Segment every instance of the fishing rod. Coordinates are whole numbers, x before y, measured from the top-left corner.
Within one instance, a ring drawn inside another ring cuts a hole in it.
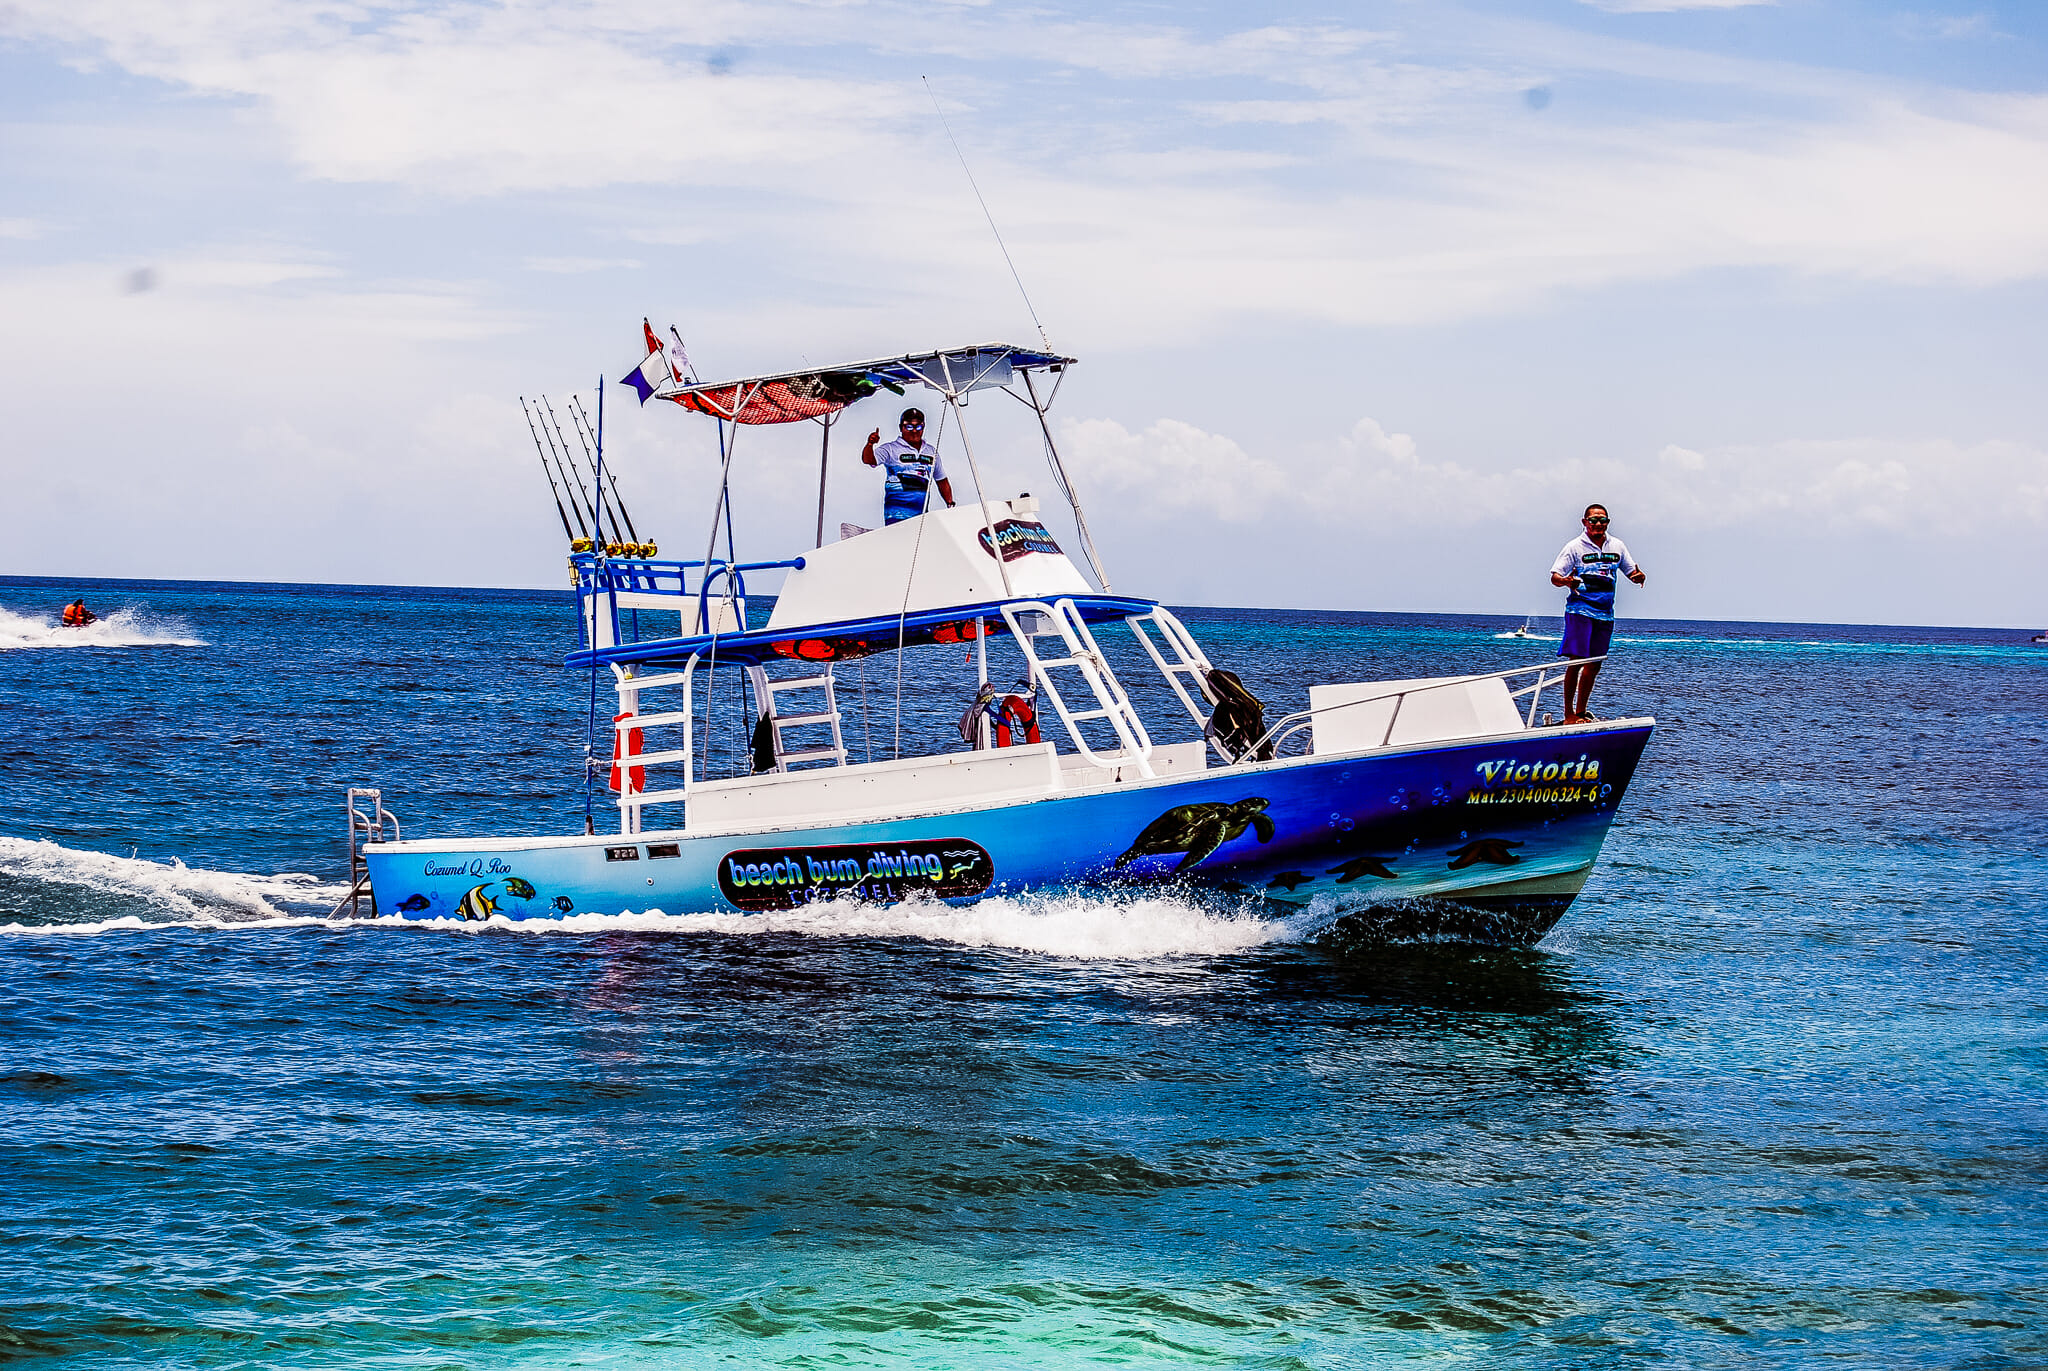
[[[539,436],[522,395],[521,398],[522,413],[526,419],[552,493],[566,538],[573,543],[577,535],[571,530],[568,516],[563,505],[554,470],[549,464]],[[581,525],[581,512],[579,508],[577,524]],[[584,536],[588,537],[587,529]]]
[[[572,421],[579,430],[579,439],[585,446],[586,456],[590,455],[591,445],[588,431],[594,428],[590,423],[587,413],[583,412],[579,396],[573,393],[567,402],[572,414]],[[607,482],[609,491],[619,513],[623,518],[630,540],[637,545],[640,541],[623,496],[617,489],[615,473],[610,473]]]
[[[584,484],[581,470],[575,466],[564,445],[560,451],[556,451],[555,438],[544,426],[541,431],[551,451],[555,452],[556,459],[566,473],[565,484],[568,477],[574,477],[575,493],[580,495],[582,503],[579,508],[578,519],[580,525],[583,521],[583,513],[589,513],[593,540],[601,529],[601,521]],[[547,402],[544,394],[540,402],[545,406]]]
[[[615,471],[607,473],[606,486],[620,514],[624,519],[629,535],[636,543],[640,541],[622,493],[618,491]],[[570,402],[573,420],[580,416],[579,435],[585,441],[587,450],[597,430],[588,413],[581,404],[580,395],[572,394]]]
[[[617,541],[616,536],[623,523],[614,501],[607,499],[603,485],[601,465],[595,465],[593,478],[599,503],[603,508],[603,513],[608,515],[613,528],[613,541]],[[543,396],[542,401],[557,435],[561,440],[563,450],[567,452],[566,437],[559,428],[559,422],[554,413],[550,402]]]

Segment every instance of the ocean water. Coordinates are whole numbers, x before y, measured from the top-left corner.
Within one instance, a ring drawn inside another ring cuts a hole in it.
[[[1678,1366],[1995,1367],[2048,1364],[2048,651],[1995,631],[1625,622],[1593,708],[1662,720],[1586,894],[1538,949],[1352,948],[1326,920],[1159,894],[1113,899],[1056,893],[953,909],[813,909],[767,917],[627,912],[547,929],[328,922],[346,865],[340,794],[377,783],[412,835],[581,830],[587,682],[556,665],[574,633],[564,594],[13,580],[0,597],[0,1362],[53,1367]],[[1507,668],[1555,648],[1499,638],[1514,618],[1186,610],[1189,626],[1276,711],[1301,707],[1305,683]],[[963,654],[897,718],[891,668],[873,662],[855,746],[878,752],[942,735],[973,672]],[[83,635],[48,627],[78,592],[108,619]]]

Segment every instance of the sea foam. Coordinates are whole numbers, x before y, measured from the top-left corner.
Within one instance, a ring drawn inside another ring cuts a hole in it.
[[[315,926],[468,934],[582,935],[623,932],[829,939],[905,939],[1084,960],[1138,960],[1189,955],[1225,955],[1308,939],[1334,917],[1317,907],[1280,914],[1250,902],[1236,906],[1215,905],[1170,892],[1089,893],[1052,891],[993,896],[965,908],[918,900],[890,906],[831,900],[793,910],[761,913],[670,913],[657,909],[578,913],[561,919],[407,919],[397,915],[331,920],[325,914],[348,893],[346,886],[301,873],[256,874],[225,872],[67,848],[55,843],[0,837],[0,877],[79,890],[89,901],[126,907],[100,919],[0,923],[0,935],[82,935],[148,932],[175,928],[248,930]]]
[[[0,876],[31,886],[73,888],[87,901],[122,906],[125,912],[105,920],[0,924],[0,933],[75,933],[178,926],[211,927],[280,920],[295,924],[308,921],[316,909],[322,915],[344,896],[347,888],[306,873],[248,874],[192,868],[175,859],[165,862],[69,848],[53,842],[0,836]]]
[[[1277,916],[1251,906],[1227,910],[1168,893],[1114,894],[1049,891],[987,898],[962,908],[924,900],[885,905],[829,900],[793,910],[756,913],[669,913],[659,910],[579,913],[560,919],[411,920],[390,916],[367,922],[456,931],[573,934],[623,931],[816,938],[909,939],[979,948],[1005,949],[1080,960],[1132,960],[1174,956],[1232,954],[1271,944],[1301,941],[1330,921],[1331,915],[1314,909]]]
[[[192,635],[189,626],[174,616],[158,615],[138,608],[128,607],[117,609],[82,628],[65,628],[58,622],[59,614],[31,615],[0,609],[0,651],[40,648],[120,648],[142,646],[205,647],[208,643]]]

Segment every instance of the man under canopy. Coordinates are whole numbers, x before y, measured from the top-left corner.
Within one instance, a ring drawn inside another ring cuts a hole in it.
[[[927,509],[929,489],[934,484],[947,507],[954,505],[952,490],[936,445],[924,442],[925,416],[921,409],[914,407],[903,410],[899,424],[900,438],[878,446],[880,430],[871,432],[860,457],[864,464],[884,468],[884,523],[890,524],[920,515]]]

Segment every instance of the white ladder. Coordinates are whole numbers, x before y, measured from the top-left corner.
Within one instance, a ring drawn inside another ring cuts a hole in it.
[[[771,679],[760,665],[749,665],[756,704],[770,716],[774,740],[775,772],[786,772],[797,766],[820,763],[843,767],[848,761],[843,738],[841,715],[836,703],[835,679],[830,665],[821,674],[795,678]],[[784,692],[810,690],[823,691],[823,709],[785,714],[777,704],[777,696]],[[831,742],[793,746],[784,734],[789,730],[819,727],[829,727]]]
[[[638,731],[645,746],[645,730],[655,728],[682,728],[682,746],[621,756],[616,763],[621,772],[621,786],[617,802],[621,810],[621,833],[641,833],[643,806],[684,801],[690,784],[692,698],[690,670],[652,675],[637,675],[638,667],[613,665],[622,718],[612,724],[615,739]],[[661,790],[640,790],[634,786],[633,771],[682,762],[684,769],[683,786]],[[683,686],[682,708],[652,713],[640,713],[640,697],[643,692]],[[609,758],[592,758],[592,763],[604,769],[607,776],[613,763]],[[614,751],[625,752],[614,743]]]
[[[1092,765],[1109,770],[1134,761],[1141,776],[1149,779],[1155,775],[1150,762],[1152,741],[1117,677],[1107,663],[1073,600],[1064,598],[1052,603],[1025,601],[1005,603],[1000,609],[1029,665],[1031,680],[1038,683],[1062,720],[1079,753]],[[1078,712],[1071,709],[1050,673],[1055,668],[1069,668],[1078,671],[1099,707]],[[1092,719],[1106,719],[1119,739],[1119,752],[1113,755],[1096,753],[1076,725]],[[1031,630],[1042,616],[1062,638],[1068,655],[1047,660],[1038,655]]]
[[[1214,706],[1205,677],[1214,667],[1184,625],[1168,610],[1160,605],[1147,614],[1127,617],[1126,622],[1224,763],[1231,764],[1237,761],[1208,730]],[[1155,626],[1171,658],[1160,650],[1144,627],[1148,621]],[[1183,675],[1194,688],[1192,696],[1181,680]]]

